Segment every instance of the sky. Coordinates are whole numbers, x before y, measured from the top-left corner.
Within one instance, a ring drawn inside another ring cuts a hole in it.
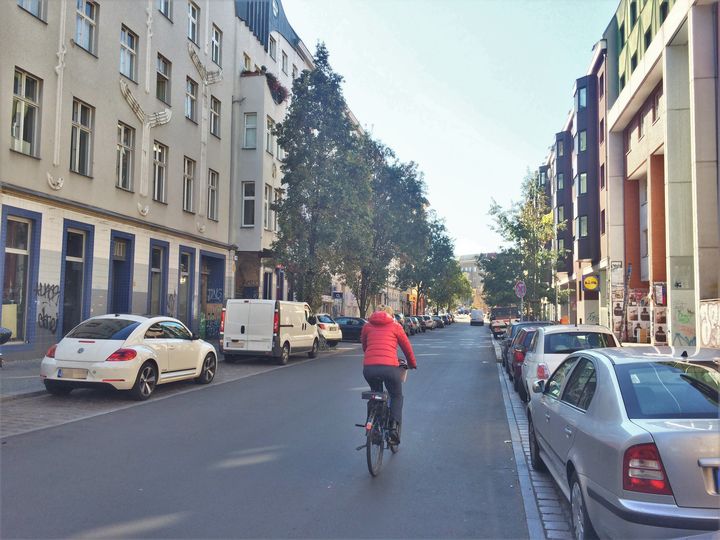
[[[520,185],[528,170],[534,170],[544,162],[556,133],[562,129],[573,103],[572,92],[574,81],[587,73],[593,48],[610,22],[620,0],[282,0],[288,20],[308,48],[314,52],[319,40],[327,44],[332,68],[344,77],[344,98],[362,126],[395,152],[400,160],[416,162],[425,179],[430,206],[443,218],[458,255],[497,251],[503,241],[492,229],[493,222],[488,212],[493,199],[505,208],[521,198]]]

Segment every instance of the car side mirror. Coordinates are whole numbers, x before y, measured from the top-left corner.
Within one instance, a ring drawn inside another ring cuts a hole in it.
[[[316,316],[312,315],[308,317],[307,321],[309,324],[314,325],[318,322],[317,321]]]
[[[541,394],[544,393],[545,387],[545,380],[538,380],[533,383],[532,388],[533,392],[537,394]]]
[[[193,332],[191,338],[193,341],[201,339],[200,338],[198,334]]]

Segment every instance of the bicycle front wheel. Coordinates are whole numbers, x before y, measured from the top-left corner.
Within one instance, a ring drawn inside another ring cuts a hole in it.
[[[380,420],[375,414],[371,414],[368,419],[368,423],[371,424],[371,428],[366,430],[366,453],[368,469],[370,473],[373,477],[378,475],[381,470],[384,447],[384,439]]]

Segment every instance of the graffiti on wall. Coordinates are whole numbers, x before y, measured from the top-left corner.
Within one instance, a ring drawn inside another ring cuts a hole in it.
[[[223,288],[221,287],[219,288],[207,288],[207,303],[223,303]]]
[[[592,311],[587,314],[586,319],[586,323],[589,324],[598,324],[599,322],[599,318],[597,312],[593,311]]]
[[[675,346],[695,346],[697,341],[695,333],[695,312],[684,304],[681,303],[673,308],[673,331],[672,344]]]
[[[38,305],[38,310],[37,323],[40,328],[55,333],[57,329],[58,319],[58,308],[60,292],[60,288],[58,284],[39,283],[35,289]]]
[[[167,309],[167,313],[173,317],[177,315],[176,311],[176,307],[177,293],[169,293],[167,296],[167,303],[166,301]]]
[[[707,347],[720,348],[720,298],[713,300],[709,300],[701,301],[699,314],[700,344],[703,347]]]

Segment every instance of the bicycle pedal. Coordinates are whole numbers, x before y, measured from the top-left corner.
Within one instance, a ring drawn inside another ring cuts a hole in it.
[[[366,446],[365,444],[362,445],[357,447],[356,450],[357,451],[359,451],[367,447]]]
[[[355,424],[356,428],[357,427],[365,428],[367,426],[364,424]]]

